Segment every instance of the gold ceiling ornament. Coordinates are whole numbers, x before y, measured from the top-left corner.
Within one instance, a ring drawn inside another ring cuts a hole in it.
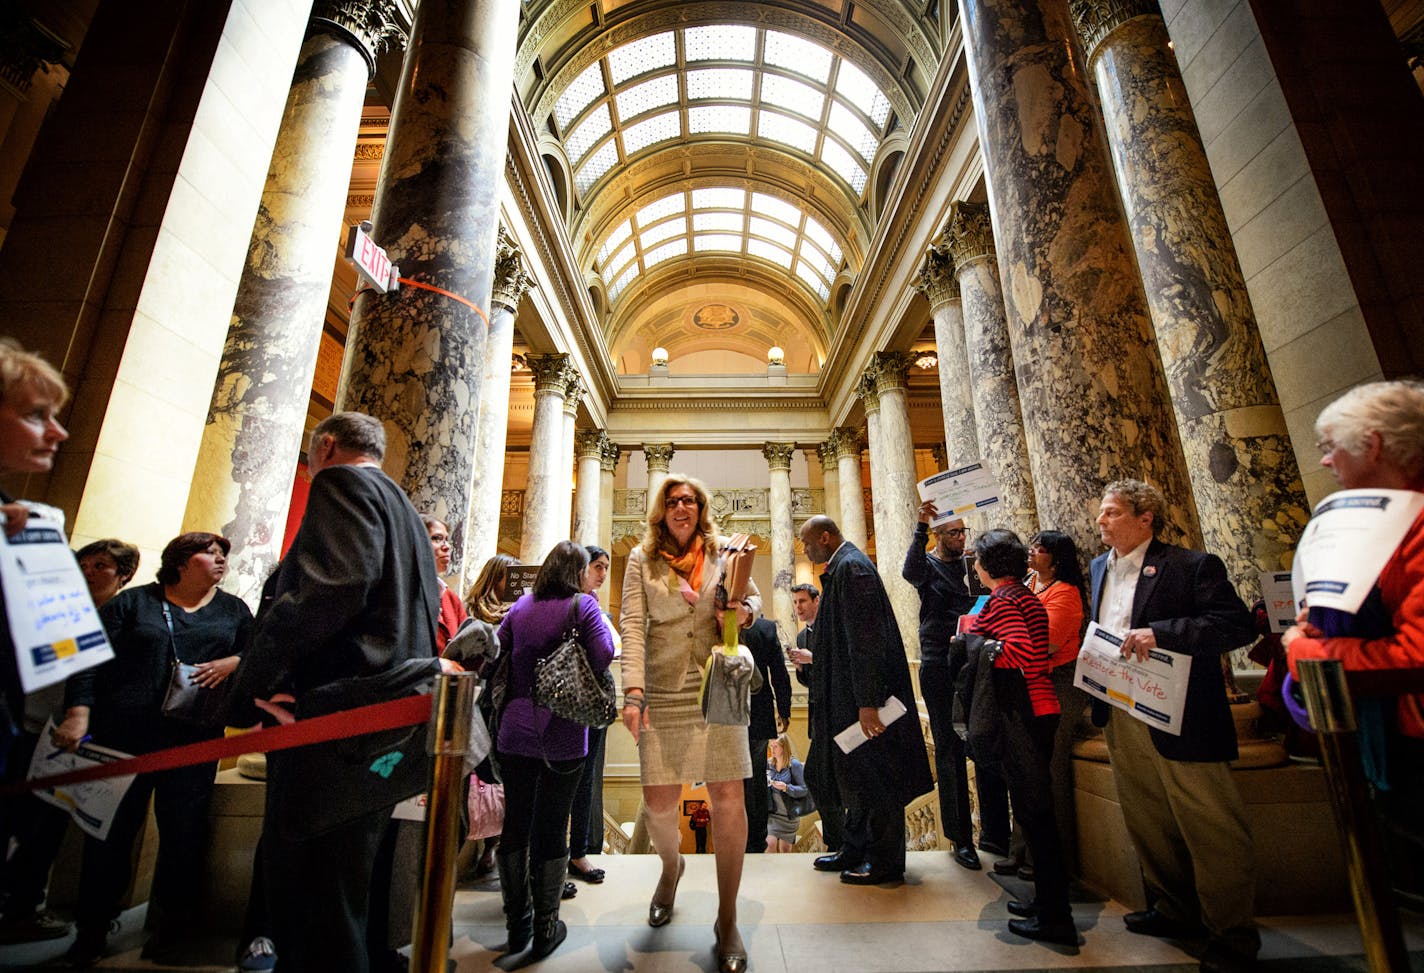
[[[711,303],[703,305],[692,314],[692,323],[698,328],[708,331],[721,331],[733,329],[741,322],[741,314],[735,309],[726,303]]]

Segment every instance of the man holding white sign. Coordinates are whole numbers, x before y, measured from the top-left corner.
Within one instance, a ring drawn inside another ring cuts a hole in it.
[[[1120,639],[1119,656],[1144,664],[1164,650],[1192,657],[1177,736],[1148,725],[1146,714],[1110,707],[1099,693],[1093,704],[1094,723],[1106,724],[1107,742],[1124,819],[1143,871],[1149,908],[1123,917],[1130,932],[1174,938],[1210,937],[1200,968],[1207,971],[1252,969],[1261,941],[1252,919],[1254,892],[1254,858],[1244,805],[1229,772],[1229,762],[1237,757],[1237,744],[1220,668],[1220,654],[1252,640],[1252,618],[1216,556],[1163,543],[1155,538],[1163,519],[1165,500],[1156,488],[1137,480],[1118,480],[1106,486],[1097,520],[1102,540],[1111,550],[1091,562],[1092,614],[1098,629]]]

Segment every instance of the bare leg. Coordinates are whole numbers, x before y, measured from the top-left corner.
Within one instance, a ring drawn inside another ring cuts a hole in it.
[[[661,876],[653,897],[656,902],[670,905],[673,901],[679,872],[680,850],[680,839],[677,814],[682,788],[679,784],[666,785],[644,785],[643,790],[645,820],[654,849],[660,857],[662,866]]]
[[[744,948],[737,927],[737,898],[742,874],[748,828],[741,780],[707,782],[711,806],[712,818],[711,824],[718,882],[719,904],[716,928],[723,952],[743,952]]]
[[[779,840],[774,835],[768,835],[766,842],[766,849],[768,853],[776,853],[781,850],[779,846],[780,844]]]

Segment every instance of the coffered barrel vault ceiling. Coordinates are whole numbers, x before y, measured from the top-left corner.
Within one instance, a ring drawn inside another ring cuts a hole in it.
[[[668,348],[674,373],[707,374],[765,371],[767,349],[779,344],[792,372],[818,372],[837,330],[840,303],[864,260],[877,209],[943,49],[939,3],[870,0],[866,2],[690,3],[549,0],[524,4],[516,82],[533,123],[616,366],[623,374],[646,371],[652,348]]]

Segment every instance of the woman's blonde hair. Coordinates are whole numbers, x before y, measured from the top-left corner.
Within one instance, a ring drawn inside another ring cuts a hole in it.
[[[777,767],[778,771],[789,767],[795,756],[795,752],[793,744],[788,734],[783,732],[774,739],[780,747],[781,755],[783,762],[779,762]]]
[[[698,531],[702,536],[709,555],[715,557],[717,532],[710,508],[710,495],[705,485],[697,478],[677,473],[669,473],[653,499],[647,517],[647,526],[641,546],[646,556],[656,555],[660,550],[676,555],[682,552],[666,526],[666,498],[672,489],[684,485],[692,489],[697,499],[699,508]]]
[[[64,405],[70,395],[67,386],[60,372],[37,354],[26,351],[13,338],[0,338],[0,403],[16,385],[29,384],[50,397],[56,408]]]
[[[519,563],[509,555],[497,554],[486,562],[473,585],[469,588],[465,597],[465,607],[470,615],[490,624],[499,624],[510,607],[502,601],[502,595],[507,579],[509,567]]]

